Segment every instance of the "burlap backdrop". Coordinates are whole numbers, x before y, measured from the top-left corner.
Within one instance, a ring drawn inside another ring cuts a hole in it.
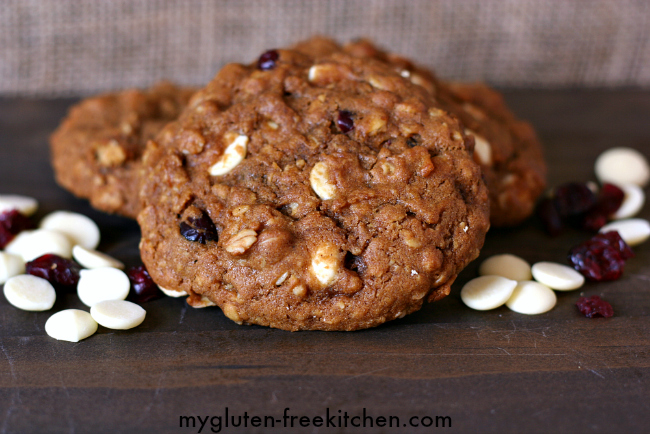
[[[601,86],[650,86],[650,0],[333,0],[329,1],[265,0],[0,0],[0,95],[76,95],[135,86],[145,86],[163,77],[187,84],[204,84],[226,61],[250,62],[266,48],[286,45],[316,33],[329,35],[341,41],[360,36],[370,37],[382,46],[411,57],[433,68],[443,77],[462,80],[484,80],[496,85],[510,87]]]

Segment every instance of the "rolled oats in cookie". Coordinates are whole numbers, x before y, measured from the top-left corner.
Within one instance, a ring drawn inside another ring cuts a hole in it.
[[[459,118],[465,129],[465,133],[474,137],[474,160],[481,165],[489,193],[491,208],[491,225],[496,226],[512,226],[520,223],[532,214],[537,199],[545,187],[546,168],[540,143],[532,126],[528,123],[517,119],[504,102],[502,95],[483,84],[451,83],[436,79],[433,73],[399,56],[383,52],[365,39],[347,44],[342,48],[332,41],[317,37],[296,45],[299,50],[309,52],[330,53],[341,49],[357,57],[377,59],[387,63],[402,75],[428,91],[443,109]],[[383,86],[380,80],[373,80],[372,85],[379,88]]]
[[[196,94],[178,120],[168,125],[148,146],[144,158],[145,175],[141,192],[142,209],[137,218],[142,230],[141,257],[155,282],[168,290],[187,293],[190,305],[217,304],[228,318],[240,324],[256,324],[289,330],[353,330],[372,327],[418,310],[426,300],[435,301],[449,294],[450,288],[460,270],[477,257],[489,225],[489,203],[479,167],[471,158],[472,143],[455,117],[441,110],[430,94],[379,60],[358,58],[342,52],[323,55],[275,49],[272,63],[265,58],[249,66],[227,64],[206,88]]]
[[[195,89],[177,87],[169,83],[164,82],[144,91],[132,89],[85,99],[71,109],[67,117],[50,138],[52,161],[57,182],[75,195],[88,199],[94,207],[104,211],[135,218],[139,209],[139,190],[141,159],[147,141],[155,136],[165,124],[177,118]]]

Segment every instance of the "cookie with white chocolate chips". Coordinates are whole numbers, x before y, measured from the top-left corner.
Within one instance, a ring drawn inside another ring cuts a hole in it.
[[[88,98],[73,107],[66,118],[50,138],[52,162],[57,182],[75,195],[88,199],[94,207],[104,211],[135,218],[139,210],[139,192],[141,157],[147,141],[155,136],[166,123],[176,119],[196,89],[179,87],[167,82],[162,82],[147,90],[132,89]]]
[[[148,146],[144,158],[145,174],[141,195],[143,206],[138,218],[142,231],[141,256],[154,280],[165,289],[189,293],[189,304],[217,303],[229,319],[241,324],[256,324],[289,330],[354,330],[375,326],[418,310],[425,300],[434,301],[448,295],[455,277],[480,252],[489,223],[489,205],[479,166],[471,159],[472,140],[465,135],[457,120],[441,109],[424,89],[411,83],[381,61],[359,58],[340,52],[318,57],[292,50],[270,50],[252,65],[229,64],[208,85],[194,96],[180,118],[166,127]],[[372,82],[382,82],[380,90]]]
[[[546,168],[540,143],[530,123],[517,119],[504,102],[502,95],[483,84],[450,83],[437,79],[432,72],[418,66],[403,57],[381,51],[367,40],[358,40],[342,47],[327,38],[316,37],[296,45],[298,50],[323,56],[341,50],[358,57],[378,59],[389,64],[401,75],[427,90],[443,109],[458,117],[464,126],[466,133],[473,136],[475,141],[474,160],[481,165],[489,193],[491,205],[491,225],[496,226],[512,226],[520,223],[532,214],[537,199],[544,190],[546,183]],[[372,84],[381,87],[381,83]]]

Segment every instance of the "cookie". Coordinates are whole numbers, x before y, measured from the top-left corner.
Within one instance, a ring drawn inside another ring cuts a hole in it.
[[[474,137],[475,143],[474,159],[481,165],[489,192],[491,207],[491,225],[496,226],[513,226],[520,223],[532,214],[538,197],[545,189],[546,168],[540,143],[532,126],[528,123],[517,119],[504,102],[502,95],[483,84],[450,83],[437,79],[433,73],[415,65],[405,58],[382,51],[366,40],[355,41],[342,47],[327,38],[317,37],[298,44],[296,48],[302,52],[315,53],[319,56],[342,50],[357,57],[377,59],[392,65],[400,74],[429,91],[441,107],[459,118],[468,133]]]
[[[142,231],[141,256],[155,282],[167,289],[186,292],[192,305],[218,304],[229,319],[241,324],[256,324],[289,330],[353,330],[375,326],[418,310],[425,300],[434,301],[447,295],[458,273],[478,255],[489,226],[489,203],[480,168],[471,158],[473,140],[465,135],[457,119],[445,112],[425,89],[400,76],[391,66],[374,59],[363,59],[341,52],[318,56],[293,50],[273,50],[263,54],[254,65],[227,64],[207,86],[195,95],[180,118],[164,128],[155,140],[149,142],[143,161],[145,170],[141,194],[142,210],[137,217]]]
[[[177,87],[165,81],[147,90],[128,90],[85,99],[71,109],[67,117],[50,138],[51,155],[56,179],[59,184],[77,196],[88,199],[94,207],[104,211],[135,218],[139,210],[139,192],[141,157],[147,141],[155,136],[165,124],[177,118],[195,89]]]

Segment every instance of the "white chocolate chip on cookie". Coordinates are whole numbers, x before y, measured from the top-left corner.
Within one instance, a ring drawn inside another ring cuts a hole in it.
[[[233,133],[226,134],[226,141],[230,143],[219,160],[210,169],[210,175],[214,176],[218,176],[227,174],[243,161],[247,153],[247,147],[249,139],[246,135],[237,135]]]
[[[480,164],[487,166],[492,166],[492,149],[488,141],[483,137],[468,129],[464,131],[468,135],[473,135],[475,139],[475,148],[474,150]]]
[[[337,273],[340,266],[341,256],[340,250],[336,246],[326,243],[318,247],[311,261],[311,270],[314,275],[322,285],[326,286],[332,283],[335,279]]]
[[[315,164],[310,173],[310,184],[315,193],[323,200],[332,199],[336,193],[336,186],[329,181],[327,165],[323,162],[319,162]]]

